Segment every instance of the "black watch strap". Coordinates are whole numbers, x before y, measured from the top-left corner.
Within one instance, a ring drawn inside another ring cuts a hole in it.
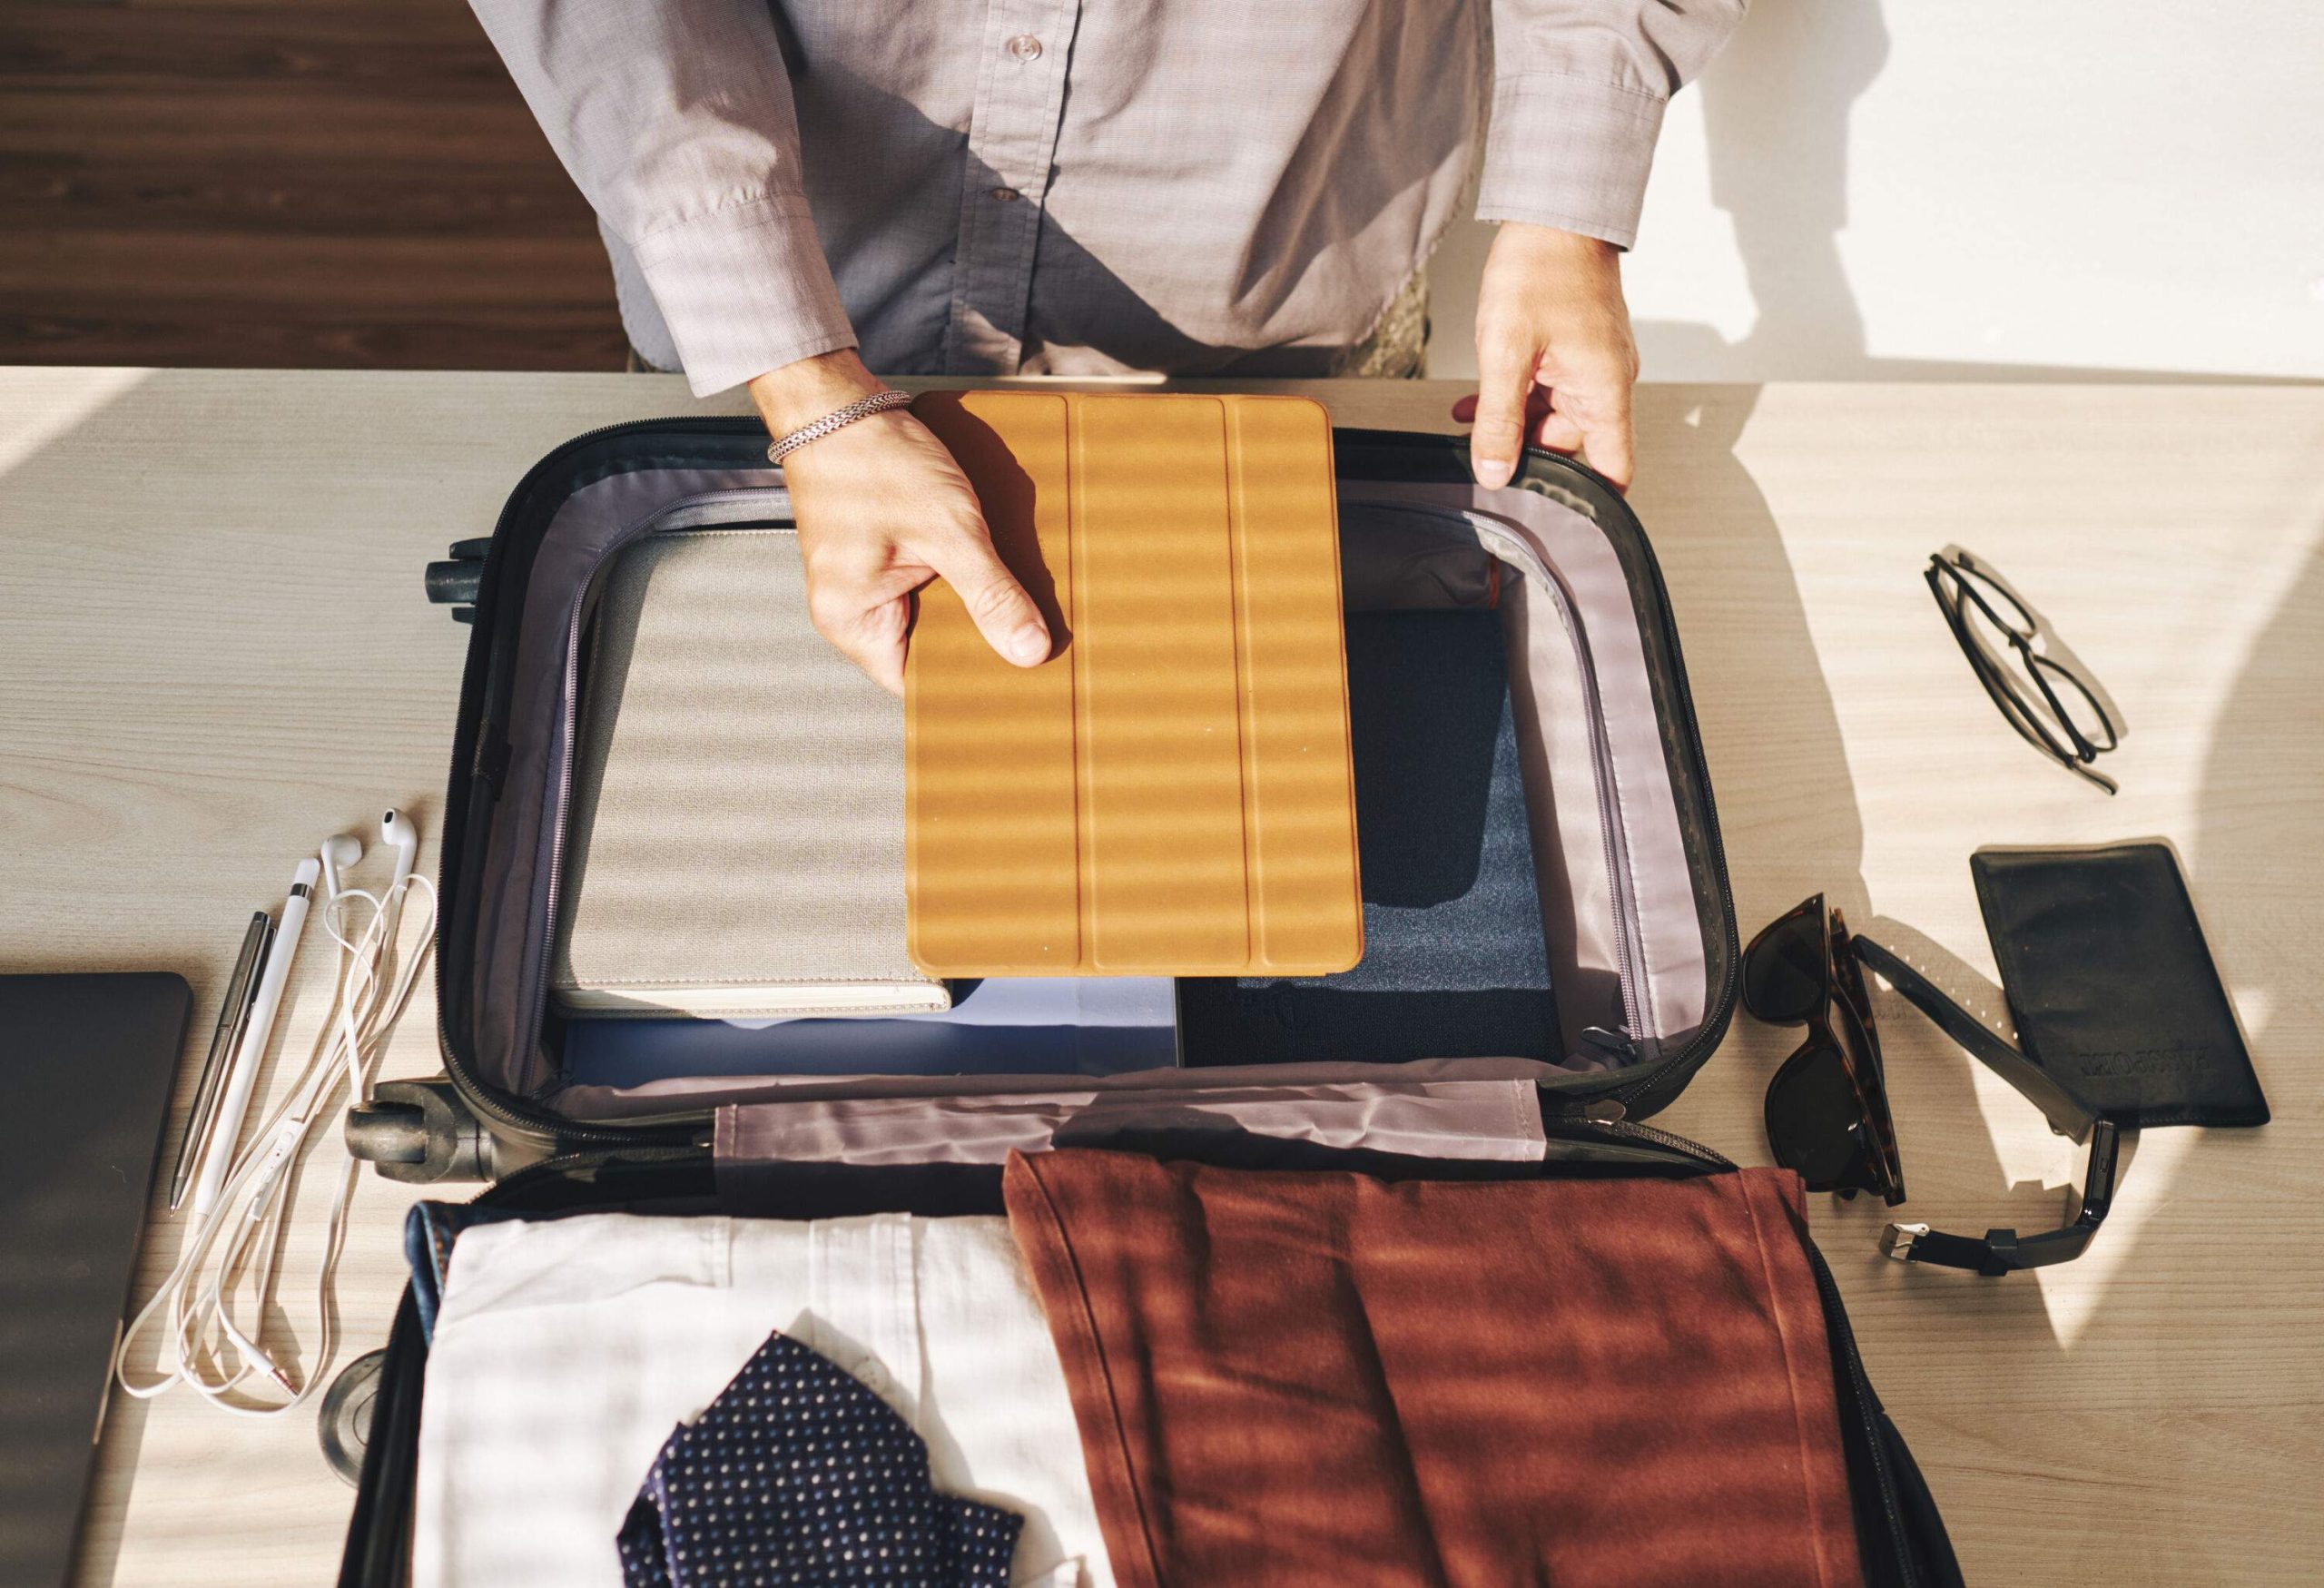
[[[2066,1228],[2022,1237],[2014,1229],[1989,1229],[1982,1239],[1935,1230],[1925,1224],[1891,1223],[1881,1235],[1881,1251],[1897,1260],[1965,1270],[1991,1277],[2073,1259],[2084,1249],[2110,1206],[2116,1169],[2118,1129],[2024,1053],[2001,1039],[1893,952],[1859,933],[1852,938],[1855,955],[1960,1045],[2041,1109],[2057,1132],[2091,1146],[2079,1206]]]
[[[2073,1260],[2084,1251],[2109,1211],[2117,1174],[2120,1129],[2110,1121],[2100,1120],[2092,1125],[2083,1188],[2075,1194],[2070,1222],[2059,1228],[2022,1236],[2015,1229],[1991,1229],[1980,1239],[1934,1230],[1925,1224],[1890,1223],[1882,1233],[1879,1245],[1884,1254],[1896,1260],[1963,1269],[1991,1277]]]
[[[1879,1242],[1882,1253],[1897,1260],[1963,1269],[1994,1277],[2012,1271],[2018,1266],[2005,1259],[1992,1239],[1997,1235],[2014,1244],[2014,1231],[1989,1231],[1987,1238],[1980,1239],[1937,1231],[1925,1224],[1892,1223],[1884,1229]]]
[[[1856,958],[1887,981],[1955,1041],[2006,1080],[2043,1111],[2053,1128],[2078,1142],[2086,1140],[2096,1118],[2094,1110],[2028,1057],[2000,1038],[1890,950],[1857,932],[1852,937]]]

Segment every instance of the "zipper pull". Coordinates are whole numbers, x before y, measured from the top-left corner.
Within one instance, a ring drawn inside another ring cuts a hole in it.
[[[1585,1029],[1580,1035],[1581,1041],[1612,1059],[1620,1065],[1627,1066],[1637,1062],[1641,1057],[1637,1041],[1624,1026],[1610,1030],[1594,1026]]]
[[[1627,1113],[1626,1105],[1612,1097],[1602,1097],[1588,1100],[1559,1100],[1551,1114],[1547,1100],[1544,1100],[1544,1123],[1553,1119],[1564,1122],[1606,1125],[1623,1122]]]

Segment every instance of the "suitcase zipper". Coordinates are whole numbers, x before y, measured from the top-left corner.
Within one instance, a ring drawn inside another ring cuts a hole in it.
[[[667,1124],[637,1123],[612,1128],[570,1121],[544,1110],[513,1108],[471,1073],[463,1050],[452,1039],[446,992],[446,955],[439,951],[433,972],[438,1043],[447,1077],[469,1108],[516,1137],[542,1142],[625,1146],[682,1133],[690,1139],[694,1128],[682,1119]],[[623,421],[581,432],[537,460],[520,480],[497,516],[479,574],[479,601],[500,560],[517,507],[527,502],[536,483],[580,448],[616,436],[656,433],[677,426],[746,435],[754,428],[749,420],[673,418]],[[461,720],[484,728],[482,693],[489,672],[488,647],[478,646],[472,635],[459,696]],[[448,792],[447,815],[461,809],[458,796],[463,792],[456,783]],[[454,773],[460,771],[461,756],[453,756]],[[537,1041],[538,1011],[531,1016]],[[452,857],[447,844],[444,864]]]
[[[1807,1251],[1823,1304],[1828,1334],[1837,1336],[1859,1425],[1865,1438],[1879,1502],[1896,1561],[1898,1588],[1917,1588],[1919,1574],[1912,1561],[1899,1501],[1874,1408],[1876,1404],[1836,1282],[1821,1252],[1809,1240]]]
[[[1502,547],[1513,554],[1534,586],[1542,589],[1555,607],[1581,680],[1600,833],[1618,959],[1618,981],[1630,1050],[1653,1039],[1645,996],[1645,952],[1638,924],[1635,889],[1630,885],[1626,839],[1617,814],[1619,788],[1613,774],[1610,741],[1598,699],[1594,662],[1569,594],[1561,580],[1508,530],[1476,510],[1350,498],[1344,505],[1376,507],[1459,525],[1472,534],[1482,529],[1492,539],[1496,555]]]
[[[1563,1130],[1579,1126],[1611,1139],[1652,1146],[1674,1152],[1707,1168],[1725,1171],[1737,1170],[1738,1165],[1715,1150],[1693,1140],[1626,1119],[1623,1105],[1609,1097],[1585,1102],[1570,1102],[1554,1110],[1547,1098],[1543,1101],[1543,1125],[1545,1129]]]
[[[690,1141],[685,1144],[647,1145],[630,1142],[613,1151],[589,1150],[565,1152],[530,1163],[494,1183],[472,1200],[481,1204],[494,1204],[517,1197],[532,1184],[547,1179],[573,1177],[578,1170],[593,1170],[611,1162],[645,1164],[691,1162],[700,1158],[705,1149],[696,1141]]]
[[[1723,838],[1710,789],[1709,773],[1666,581],[1642,529],[1616,492],[1586,466],[1564,462],[1599,486],[1620,510],[1646,554],[1642,560],[1652,583],[1661,639],[1668,655],[1675,708],[1684,714],[1689,764],[1699,805],[1712,876],[1726,923],[1725,968],[1705,1012],[1701,1033],[1682,1051],[1653,1068],[1652,1072],[1609,1093],[1633,1112],[1653,1112],[1668,1102],[1716,1049],[1731,1020],[1740,984],[1740,947],[1735,925],[1735,902],[1729,881]]]
[[[775,487],[690,497],[667,506],[622,533],[605,547],[568,615],[560,707],[563,744],[550,817],[544,920],[554,924],[557,916],[576,745],[579,646],[589,599],[605,570],[623,550],[651,535],[684,528],[711,528],[737,532],[775,531],[778,525],[765,521],[779,499],[784,526],[788,525],[789,493]],[[539,1041],[540,1015],[547,995],[547,958],[544,954],[526,990],[527,1015],[519,1050],[528,1049]],[[738,510],[739,518],[710,525],[695,524],[689,515],[713,506]]]

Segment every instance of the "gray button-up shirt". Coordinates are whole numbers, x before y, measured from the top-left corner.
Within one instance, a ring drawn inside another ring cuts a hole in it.
[[[792,360],[857,343],[872,368],[901,373],[1317,373],[1366,331],[1429,252],[1453,212],[1486,123],[1479,216],[1564,228],[1630,245],[1665,102],[1709,60],[1740,16],[1746,0],[472,0],[551,143],[602,219],[631,338],[650,359],[684,365],[697,393],[719,390]]]

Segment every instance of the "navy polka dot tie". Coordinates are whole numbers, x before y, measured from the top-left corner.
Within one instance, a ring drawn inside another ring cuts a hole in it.
[[[773,1335],[698,1419],[676,1430],[655,1460],[617,1538],[627,1588],[775,1588],[779,1585],[870,1585],[880,1588],[1004,1588],[1022,1518],[1001,1509],[938,1493],[931,1484],[925,1445],[905,1421],[862,1383],[813,1351],[780,1333]]]

